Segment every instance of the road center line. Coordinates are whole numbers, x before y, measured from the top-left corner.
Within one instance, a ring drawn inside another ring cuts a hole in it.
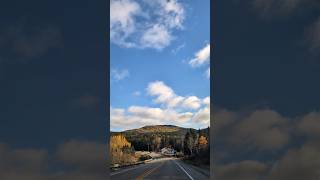
[[[194,180],[192,176],[178,163],[174,160],[173,161],[174,163],[179,166],[181,170],[183,170],[188,177],[192,180]]]
[[[156,166],[156,167],[149,170],[145,172],[141,175],[136,178],[136,180],[143,180],[143,178],[147,176],[159,168],[165,163],[163,162],[158,166]]]
[[[144,164],[136,167],[125,169],[121,171],[116,172],[109,174],[112,176],[126,172],[130,170],[133,170],[147,165],[148,164]]]

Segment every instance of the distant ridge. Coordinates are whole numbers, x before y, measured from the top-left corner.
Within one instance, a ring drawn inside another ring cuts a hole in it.
[[[190,128],[186,128],[173,125],[147,125],[140,128],[133,129],[117,132],[111,132],[111,134],[123,133],[126,134],[133,134],[150,133],[177,133],[180,135],[185,135],[185,134]],[[192,130],[196,130],[192,128],[191,128]]]
[[[126,132],[133,132],[135,131],[139,133],[169,133],[183,131],[187,131],[187,128],[184,128],[172,125],[148,125],[150,126],[145,126],[141,128],[131,130],[123,131]]]

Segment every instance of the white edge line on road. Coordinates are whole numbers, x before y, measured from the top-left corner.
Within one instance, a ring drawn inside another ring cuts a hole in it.
[[[133,170],[147,165],[148,164],[144,164],[139,166],[131,168],[130,168],[120,171],[112,173],[110,173],[110,176],[112,176],[126,172],[130,170]]]
[[[194,180],[188,172],[178,163],[174,160],[174,163],[178,165],[180,168],[181,169],[184,171],[191,180]]]

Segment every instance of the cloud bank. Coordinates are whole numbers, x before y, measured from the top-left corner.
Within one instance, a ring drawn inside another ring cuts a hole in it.
[[[121,108],[117,108],[111,107],[110,110],[111,125],[111,129],[118,129],[122,130],[127,129],[138,128],[147,125],[169,124],[181,126],[186,127],[196,127],[200,126],[203,128],[209,126],[210,122],[210,97],[206,97],[202,99],[196,96],[185,96],[177,95],[172,88],[167,85],[161,81],[155,81],[149,83],[146,89],[146,94],[153,98],[153,102],[160,107],[136,106],[134,105],[127,108],[128,109]]]

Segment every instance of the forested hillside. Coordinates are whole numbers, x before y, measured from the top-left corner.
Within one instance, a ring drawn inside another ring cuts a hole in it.
[[[131,144],[135,150],[140,151],[158,151],[164,147],[171,147],[175,149],[175,150],[179,152],[184,150],[186,144],[185,139],[188,138],[188,141],[194,141],[195,144],[198,143],[198,138],[202,136],[202,143],[205,138],[208,142],[209,136],[209,128],[198,130],[190,128],[184,128],[176,126],[170,125],[156,125],[154,126],[145,126],[141,128],[137,129],[129,130],[121,132],[111,132],[111,135],[117,135],[122,134]]]

